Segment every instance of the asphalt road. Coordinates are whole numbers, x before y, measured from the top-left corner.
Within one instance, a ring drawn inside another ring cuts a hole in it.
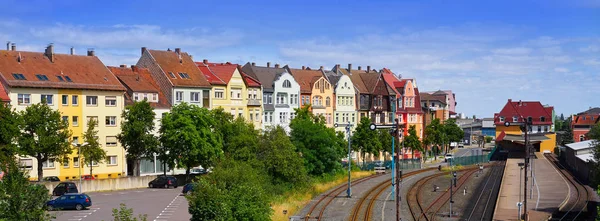
[[[480,155],[482,152],[482,148],[479,148],[475,147],[473,148],[457,148],[456,152],[454,153],[454,157],[462,157],[474,155]]]
[[[73,210],[55,211],[51,212],[56,216],[56,221],[112,221],[112,208],[119,208],[120,203],[124,203],[127,207],[133,209],[136,218],[138,214],[146,214],[149,221],[179,221],[190,220],[191,216],[188,212],[188,203],[184,196],[180,195],[182,187],[174,189],[148,189],[150,188],[108,192],[91,193],[87,194],[92,198],[92,206],[86,210],[79,211]]]

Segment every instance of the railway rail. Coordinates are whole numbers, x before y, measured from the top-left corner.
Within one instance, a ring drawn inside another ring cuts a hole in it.
[[[576,198],[574,198],[574,201],[567,202],[563,208],[567,211],[560,211],[557,213],[553,214],[553,219],[562,220],[577,220],[582,219],[586,215],[582,213],[584,213],[587,209],[591,194],[589,192],[588,188],[584,185],[570,173],[566,169],[553,154],[543,154],[552,164],[569,182],[574,188],[576,192]]]
[[[498,194],[503,175],[504,169],[506,162],[502,161],[496,165],[493,165],[491,170],[484,184],[483,188],[480,192],[478,197],[469,214],[467,218],[465,215],[467,221],[474,220],[491,220],[493,216],[495,202]]]

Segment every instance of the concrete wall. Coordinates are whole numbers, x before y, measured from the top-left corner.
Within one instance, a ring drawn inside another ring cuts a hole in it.
[[[148,187],[148,183],[157,177],[157,176],[152,175],[150,176],[130,177],[126,177],[114,179],[85,180],[81,181],[83,182],[80,188],[78,179],[74,181],[78,187],[80,192],[86,193],[87,192],[92,192],[116,190],[128,189],[141,188]],[[51,193],[55,186],[61,182],[46,182],[44,184]]]

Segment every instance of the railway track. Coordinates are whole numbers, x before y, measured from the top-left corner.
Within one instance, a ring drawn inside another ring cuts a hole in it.
[[[363,195],[355,206],[351,215],[350,220],[355,221],[372,220],[373,210],[377,200],[382,193],[392,185],[389,179],[378,184]],[[403,174],[401,178],[404,179],[411,176],[430,171],[437,170],[437,168],[427,168],[429,169],[424,169],[410,172]],[[368,204],[365,203],[368,202]]]
[[[311,207],[309,211],[305,216],[305,220],[314,219],[321,220],[324,212],[327,207],[333,200],[337,196],[347,189],[347,185],[340,185],[326,194],[322,195],[316,203]],[[366,181],[384,175],[382,174],[375,174],[370,176],[369,176],[358,179],[351,182],[351,186],[361,183]]]
[[[436,174],[423,178],[413,185],[409,191],[408,200],[408,204],[413,220],[435,220],[436,216],[441,208],[449,201],[450,197],[450,192],[448,191],[443,193],[439,196],[431,203],[426,207],[422,204],[424,204],[421,194],[422,190],[430,180],[443,175],[449,174],[449,171],[444,173]],[[458,178],[456,187],[452,187],[454,191],[458,191],[466,182],[470,176],[471,176],[479,169],[475,168],[466,168],[468,169],[463,169],[464,173]],[[410,202],[416,202],[416,205],[413,203]]]
[[[566,169],[558,160],[553,154],[544,154],[544,155],[561,174],[569,181],[576,191],[576,196],[575,201],[567,202],[564,208],[568,210],[564,211],[559,211],[559,213],[553,215],[552,220],[574,220],[583,219],[584,214],[583,213],[587,209],[590,196],[589,190],[578,180],[570,173]]]
[[[466,219],[467,221],[474,220],[491,220],[493,215],[495,202],[498,194],[503,173],[506,162],[502,161],[497,165],[492,166],[492,170],[487,178],[483,187],[469,215]]]

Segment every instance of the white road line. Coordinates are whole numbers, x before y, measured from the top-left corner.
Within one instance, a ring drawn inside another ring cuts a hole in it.
[[[155,221],[169,220],[167,219],[172,215],[170,214],[162,214],[165,213],[173,213],[175,209],[176,211],[181,203],[177,202],[176,204],[177,199],[181,196],[178,194],[163,210],[154,220]],[[167,211],[167,210],[171,210],[172,211]]]
[[[392,192],[390,190],[390,192],[386,197],[383,204],[381,212],[382,215],[382,219],[380,220],[384,221],[385,219],[384,210],[386,206],[386,204],[388,200],[391,195]],[[413,175],[412,177],[405,179],[401,180],[404,182],[409,180],[415,177]],[[401,193],[404,186],[401,186],[400,189]]]
[[[78,221],[83,219],[67,219],[70,220],[75,220]]]

